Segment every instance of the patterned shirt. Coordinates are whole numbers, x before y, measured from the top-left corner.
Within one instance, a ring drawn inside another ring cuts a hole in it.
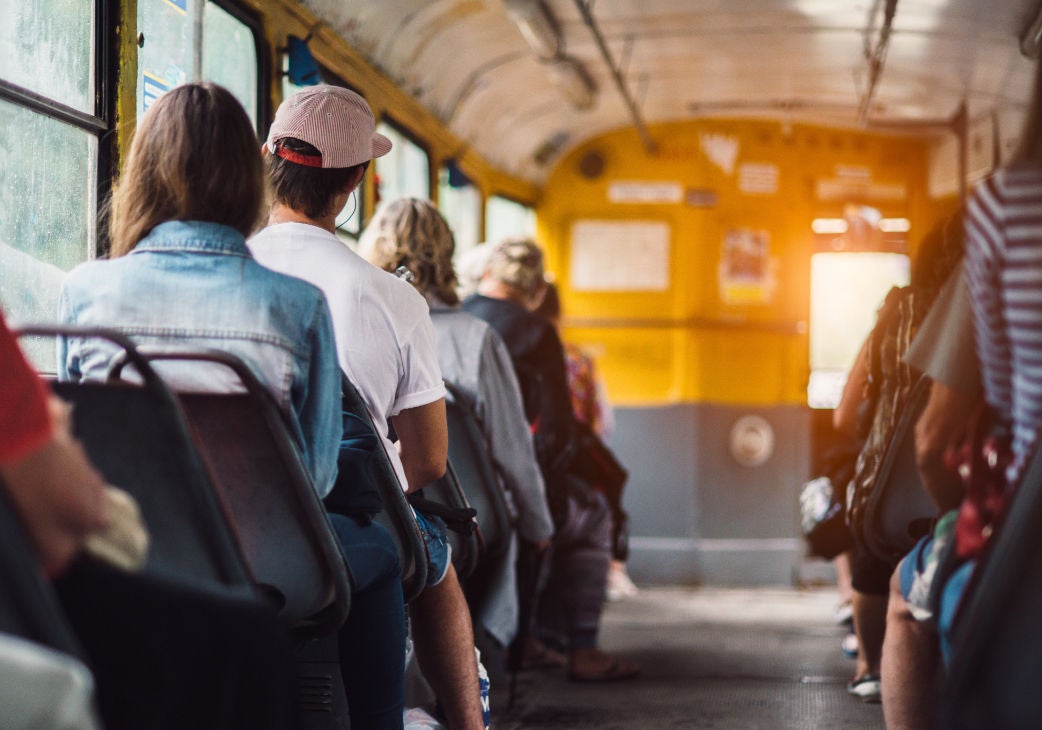
[[[997,412],[1012,421],[1014,463],[1010,476],[1019,473],[1035,441],[1042,414],[1042,170],[1023,167],[1003,170],[980,184],[969,204],[966,219],[966,266],[968,286],[972,299],[976,340],[986,400]]]

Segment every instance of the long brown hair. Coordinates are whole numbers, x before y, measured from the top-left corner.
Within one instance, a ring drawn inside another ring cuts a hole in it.
[[[110,204],[109,227],[112,257],[126,255],[158,224],[173,220],[198,220],[228,225],[247,237],[259,223],[264,190],[264,181],[259,143],[253,126],[241,105],[229,91],[213,83],[193,83],[177,87],[159,98],[141,119]]]
[[[413,275],[412,283],[422,294],[432,294],[446,304],[455,306],[459,301],[456,286],[456,277],[452,262],[455,245],[454,236],[447,222],[431,202],[416,198],[402,198],[380,208],[359,239],[360,252],[369,262],[387,271],[394,272],[400,267],[406,267]]]

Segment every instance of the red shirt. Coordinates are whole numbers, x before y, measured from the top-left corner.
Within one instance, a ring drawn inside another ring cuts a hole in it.
[[[46,403],[46,391],[43,383],[26,360],[0,313],[0,464],[7,464],[27,455],[43,445],[51,437],[52,429]]]

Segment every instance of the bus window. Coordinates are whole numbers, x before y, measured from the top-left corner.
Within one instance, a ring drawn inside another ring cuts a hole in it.
[[[20,0],[0,0],[4,23],[0,25],[0,41],[7,59],[0,71],[0,137],[4,142],[4,158],[0,166],[0,283],[0,305],[11,322],[52,321],[56,318],[58,293],[65,271],[94,255],[97,247],[97,219],[100,138],[109,128],[100,94],[96,94],[96,73],[102,63],[96,41],[98,27],[106,27],[103,10],[97,3],[80,0],[40,0],[29,4]],[[53,343],[33,340],[24,344],[36,368],[54,370]]]
[[[215,3],[207,2],[204,13],[203,23],[202,78],[219,84],[229,89],[243,105],[255,127],[258,122],[258,57],[256,40],[252,29],[245,23]]]
[[[438,207],[448,222],[453,232],[457,252],[467,251],[477,245],[480,241],[481,194],[477,187],[455,167],[454,163],[450,162],[442,166],[439,172]]]
[[[822,252],[813,255],[811,261],[810,372],[808,387],[808,404],[813,408],[833,408],[838,404],[850,369],[864,341],[875,323],[877,311],[891,287],[909,284],[909,256],[899,253],[867,252]]]
[[[534,210],[530,207],[500,196],[492,196],[487,201],[486,210],[485,241],[494,242],[507,237],[526,236],[534,236],[536,231]]]
[[[430,198],[430,162],[426,151],[396,127],[382,120],[377,127],[377,131],[390,139],[393,146],[388,154],[374,161],[378,181],[376,202],[395,200],[402,197]]]
[[[192,80],[208,80],[222,85],[230,90],[243,105],[254,124],[258,124],[259,94],[257,42],[254,30],[246,23],[218,4],[209,0],[202,6],[201,33],[196,31],[195,17],[197,0],[138,0],[138,23],[144,42],[138,53],[139,75],[137,89],[138,113],[146,111],[157,98],[173,87]]]

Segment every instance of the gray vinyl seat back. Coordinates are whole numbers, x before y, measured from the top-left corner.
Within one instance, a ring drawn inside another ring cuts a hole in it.
[[[927,533],[936,514],[936,507],[926,493],[916,465],[915,442],[915,426],[929,398],[931,380],[923,375],[909,392],[905,404],[890,436],[873,489],[866,506],[863,530],[866,545],[881,560],[892,562],[907,554],[919,539]]]
[[[28,537],[21,520],[15,511],[5,485],[0,480],[0,632],[13,635],[83,659],[83,651],[67,620],[50,583],[45,578],[35,550]]]
[[[53,391],[72,406],[73,429],[91,461],[108,482],[127,491],[137,502],[151,539],[144,571],[173,579],[252,595],[251,580],[238,540],[212,478],[190,434],[184,414],[175,397],[126,336],[110,330],[64,326],[36,326],[19,329],[19,335],[43,335],[106,339],[123,347],[123,356],[141,376],[141,385],[118,382],[53,382]]]
[[[181,393],[177,396],[187,418],[194,441],[215,480],[215,485],[240,542],[256,587],[261,596],[284,616],[299,636],[325,636],[337,630],[347,616],[350,603],[350,581],[347,565],[286,420],[287,416],[242,360],[226,352],[206,349],[192,350],[143,347],[140,354],[149,361],[170,360],[220,364],[234,372],[246,391],[239,393]]]
[[[422,592],[427,580],[428,560],[426,548],[412,509],[408,503],[401,483],[385,450],[367,406],[359,391],[346,375],[342,374],[343,408],[357,418],[360,422],[367,423],[380,447],[371,463],[371,474],[382,501],[383,509],[375,516],[375,520],[387,528],[395,542],[402,569],[403,592],[406,602],[410,602]]]
[[[459,388],[447,381],[446,388],[448,395],[446,402],[447,420],[449,435],[449,457],[459,484],[469,503],[477,512],[477,519],[483,545],[482,560],[496,560],[508,551],[513,529],[512,519],[490,455],[485,438],[477,419]]]

